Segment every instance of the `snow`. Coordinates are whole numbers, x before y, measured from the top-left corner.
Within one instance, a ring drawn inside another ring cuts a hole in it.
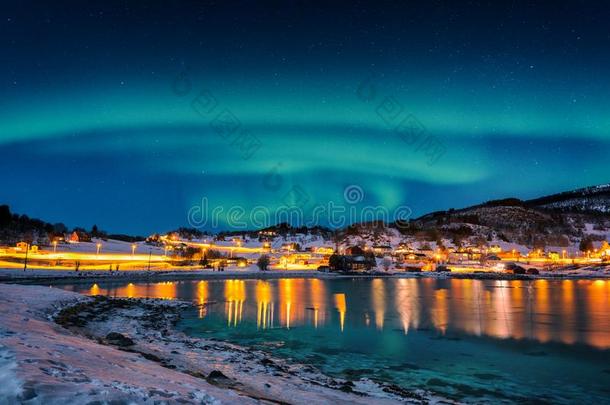
[[[365,380],[355,382],[356,390],[362,390],[362,396],[339,390],[344,382],[326,377],[311,367],[297,364],[288,364],[259,352],[226,343],[186,337],[182,333],[162,327],[147,326],[146,322],[165,322],[150,315],[164,306],[168,308],[190,305],[176,301],[138,300],[128,307],[112,307],[101,313],[95,312],[98,301],[67,291],[45,287],[0,284],[0,403],[32,403],[53,404],[101,402],[142,403],[175,403],[240,404],[279,402],[302,404],[420,402],[385,391],[381,385]],[[52,321],[60,308],[86,302],[92,318],[85,327],[66,329]],[[137,343],[126,351],[101,343],[110,330],[129,336]],[[203,379],[212,370],[218,370],[228,377],[230,389]],[[437,404],[441,399],[430,395],[425,398]],[[142,353],[154,354],[159,360],[145,358]]]
[[[132,243],[128,242],[109,239],[105,240],[94,238],[92,238],[91,242],[68,243],[68,242],[58,244],[57,251],[68,252],[95,253],[97,249],[97,244],[101,243],[101,253],[132,253]],[[161,247],[148,244],[145,242],[135,242],[136,248],[135,252],[139,254],[148,254],[150,250],[154,255],[164,254],[164,249]]]
[[[29,399],[38,403],[50,404],[85,403],[96,401],[109,402],[114,400],[131,401],[144,404],[181,398],[187,399],[192,403],[205,403],[234,402],[251,403],[255,402],[232,391],[222,390],[194,377],[177,373],[145,360],[136,354],[123,352],[112,347],[100,345],[93,341],[73,334],[50,321],[49,316],[61,306],[84,300],[84,296],[60,290],[36,286],[0,285],[0,344],[2,348],[0,375],[1,382],[0,403],[22,402]]]
[[[17,363],[14,356],[10,350],[4,346],[0,345],[0,383],[0,399],[3,398],[9,402],[16,401],[22,391],[21,386],[22,382],[16,376]],[[0,334],[4,334],[5,330],[0,330]]]
[[[187,269],[175,270],[122,270],[118,272],[114,271],[80,270],[80,271],[56,269],[50,270],[29,268],[25,271],[13,268],[0,268],[0,281],[33,281],[39,283],[54,280],[72,280],[76,279],[87,281],[105,279],[128,280],[149,280],[204,279],[239,277],[270,278],[277,277],[330,277],[334,274],[325,273],[314,270],[288,269],[260,271],[256,265],[251,265],[246,267],[227,267],[225,271],[220,272],[210,269],[200,269],[191,270]]]

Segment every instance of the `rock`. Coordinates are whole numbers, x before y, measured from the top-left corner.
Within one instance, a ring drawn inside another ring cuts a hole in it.
[[[133,346],[135,343],[131,338],[127,337],[120,333],[116,332],[112,332],[108,334],[107,333],[106,339],[109,343],[118,346],[122,347]]]
[[[153,354],[142,352],[140,352],[141,356],[148,360],[161,363],[162,361],[162,359],[157,356]]]
[[[209,373],[206,379],[207,382],[213,385],[223,388],[230,388],[235,386],[235,382],[218,370],[214,370]]]
[[[220,371],[218,370],[212,370],[207,377],[207,380],[230,379]]]
[[[387,384],[383,389],[383,391],[387,392],[400,397],[413,399],[424,402],[425,398],[417,393],[409,391],[397,385],[393,384]]]
[[[261,364],[267,366],[273,366],[276,364],[273,361],[267,358],[264,358],[260,360],[260,362]]]
[[[526,274],[526,269],[521,266],[520,266],[515,263],[507,263],[505,267],[506,271],[513,274]]]
[[[352,392],[353,390],[352,385],[350,385],[346,383],[345,383],[341,385],[339,389],[344,392]]]

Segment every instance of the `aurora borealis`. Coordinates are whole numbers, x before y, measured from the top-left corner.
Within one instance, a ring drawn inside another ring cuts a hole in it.
[[[9,1],[0,6],[0,95],[0,167],[4,175],[0,199],[18,212],[50,221],[90,227],[94,222],[109,231],[147,234],[186,225],[187,210],[206,196],[212,206],[282,206],[290,189],[296,185],[307,193],[306,211],[315,203],[342,200],[345,186],[358,185],[365,193],[363,204],[411,207],[414,215],[510,196],[528,198],[608,181],[608,158],[610,150],[610,32],[607,27],[610,7],[600,2],[563,2],[529,5],[512,2],[471,2],[463,6],[448,2],[413,3],[357,2],[310,3],[298,1],[240,2],[186,2],[178,6],[167,2],[67,2]],[[379,102],[391,96],[445,146],[445,154],[434,164],[399,137],[378,114]],[[234,141],[221,137],[210,123],[215,116],[204,117],[193,109],[192,102],[203,90],[214,96],[220,110],[228,109],[243,129],[260,141],[260,147],[246,160]],[[376,99],[370,103],[358,97],[358,87],[367,79],[375,80]],[[264,177],[275,171],[280,175],[280,185],[266,188]]]

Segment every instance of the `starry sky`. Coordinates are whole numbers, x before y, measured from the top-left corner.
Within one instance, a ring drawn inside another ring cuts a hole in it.
[[[168,1],[3,1],[0,8],[0,165],[3,174],[0,202],[9,204],[13,211],[72,226],[99,226],[106,231],[145,234],[188,225],[188,211],[206,198],[210,207],[275,208],[293,204],[309,213],[317,204],[344,203],[346,187],[362,190],[357,206],[410,207],[413,217],[435,210],[455,208],[503,197],[527,198],[610,181],[608,169],[610,142],[610,5],[599,2],[444,2],[307,2],[298,0],[249,2]],[[228,226],[222,215],[217,229]]]

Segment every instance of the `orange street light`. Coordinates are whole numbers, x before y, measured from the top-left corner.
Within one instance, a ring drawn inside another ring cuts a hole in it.
[[[132,256],[134,256],[136,248],[136,244],[135,243],[131,245],[132,252]]]
[[[96,245],[97,250],[96,251],[96,255],[99,255],[101,247],[102,246],[101,243],[98,242]]]
[[[54,240],[52,243],[54,248],[53,252],[56,253],[57,242],[58,244],[57,240]]]

